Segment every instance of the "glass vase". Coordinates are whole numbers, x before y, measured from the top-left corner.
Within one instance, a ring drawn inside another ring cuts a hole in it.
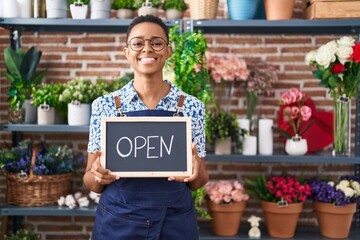
[[[333,149],[332,156],[350,156],[351,150],[351,99],[344,96],[335,96],[334,101],[334,138]]]

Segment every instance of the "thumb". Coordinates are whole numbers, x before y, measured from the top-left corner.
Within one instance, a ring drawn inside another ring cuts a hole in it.
[[[192,154],[197,154],[197,152],[196,143],[192,143]]]
[[[100,158],[101,154],[102,154],[101,151],[97,150],[96,150],[94,154],[95,154],[96,158]]]

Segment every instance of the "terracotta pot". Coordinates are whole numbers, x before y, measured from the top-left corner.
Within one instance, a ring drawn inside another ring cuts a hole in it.
[[[271,237],[278,238],[291,238],[294,236],[299,216],[301,212],[303,207],[303,203],[292,203],[285,206],[280,206],[279,204],[271,202],[267,202],[263,201],[262,203],[262,207],[264,214],[266,224],[268,233]]]
[[[295,4],[295,0],[264,0],[266,15],[267,20],[287,20],[292,18],[294,8]]]
[[[320,230],[321,235],[325,237],[332,238],[347,238],[349,234],[350,229],[354,213],[356,212],[356,203],[349,204],[345,206],[336,206],[331,203],[313,202],[313,207],[316,213],[319,224]]]
[[[238,234],[239,226],[240,228],[241,218],[244,210],[246,206],[246,202],[235,202],[228,204],[217,204],[211,201],[207,200],[206,202],[209,213],[212,218],[212,231],[215,235],[222,236],[234,236]]]

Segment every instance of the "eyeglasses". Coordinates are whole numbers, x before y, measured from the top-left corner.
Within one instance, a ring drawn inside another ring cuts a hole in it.
[[[167,44],[167,43],[163,38],[159,37],[155,37],[151,39],[146,39],[139,37],[133,37],[135,38],[130,39],[128,43],[128,44],[132,50],[138,52],[142,51],[145,46],[145,42],[148,40],[150,43],[150,47],[155,51],[160,51],[164,49]]]

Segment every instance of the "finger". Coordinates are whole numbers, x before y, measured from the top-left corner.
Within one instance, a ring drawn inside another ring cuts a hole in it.
[[[101,151],[97,150],[96,150],[94,154],[96,157],[96,158],[100,158],[100,157],[102,153]]]

